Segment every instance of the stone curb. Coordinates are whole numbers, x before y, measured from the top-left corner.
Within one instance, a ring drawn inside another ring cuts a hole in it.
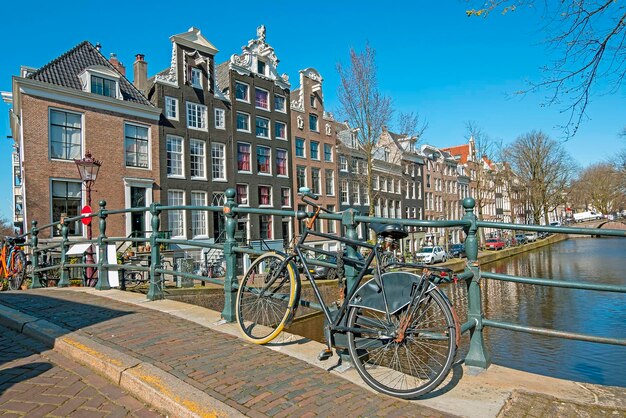
[[[172,416],[184,418],[209,417],[242,417],[242,413],[170,374],[150,364],[143,362],[132,356],[120,352],[69,330],[13,309],[0,305],[0,324],[38,340],[49,346],[61,354],[89,367],[107,378],[142,401]]]

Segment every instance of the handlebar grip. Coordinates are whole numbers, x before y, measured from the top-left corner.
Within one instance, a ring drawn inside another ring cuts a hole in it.
[[[316,195],[312,193],[311,193],[310,189],[306,187],[301,187],[298,194],[304,197],[306,197],[310,198],[314,200],[318,200],[319,198],[320,197]]]

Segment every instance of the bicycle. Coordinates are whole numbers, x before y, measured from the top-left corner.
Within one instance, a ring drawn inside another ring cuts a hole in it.
[[[304,230],[293,250],[289,253],[270,251],[258,257],[250,266],[239,285],[236,306],[237,322],[246,340],[262,345],[273,340],[294,317],[300,302],[301,279],[296,266],[301,265],[326,318],[324,330],[328,347],[319,354],[320,361],[332,357],[332,347],[347,348],[351,360],[361,377],[369,386],[382,393],[406,399],[414,399],[432,390],[440,384],[450,371],[457,347],[460,333],[459,321],[447,297],[439,288],[438,284],[451,280],[453,273],[450,269],[428,267],[420,275],[401,270],[389,271],[395,267],[410,266],[422,268],[426,266],[394,263],[385,266],[382,262],[383,244],[385,240],[400,240],[409,235],[400,224],[369,224],[379,238],[374,244],[326,234],[312,230],[320,212],[334,213],[313,202],[319,198],[304,187],[299,194],[303,202],[315,208],[311,217],[307,212],[297,211],[297,218],[305,222]],[[358,271],[356,279],[349,290],[345,284],[341,290],[340,305],[328,306],[311,274],[306,252],[319,253],[336,257],[338,276],[344,283],[346,265]],[[342,249],[335,253],[307,246],[305,240],[310,235],[336,241],[354,249],[362,247],[370,250],[365,261],[352,257]],[[371,279],[364,280],[375,258],[377,262]]]
[[[21,237],[5,237],[0,254],[0,276],[4,281],[8,282],[8,288],[11,290],[18,290],[20,289],[25,277],[26,267],[27,263],[25,254],[22,246],[25,242],[25,238]]]

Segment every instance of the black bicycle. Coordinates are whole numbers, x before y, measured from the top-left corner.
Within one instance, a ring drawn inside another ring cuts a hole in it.
[[[303,232],[291,253],[268,252],[258,257],[249,268],[239,284],[237,300],[237,322],[245,337],[254,343],[263,344],[273,340],[294,317],[300,302],[301,281],[297,266],[301,265],[326,318],[325,331],[328,348],[319,355],[322,360],[332,356],[332,347],[347,347],[352,362],[365,382],[377,391],[400,398],[413,399],[431,391],[440,384],[450,371],[456,351],[460,332],[458,320],[448,299],[437,285],[452,279],[453,272],[449,269],[394,263],[383,265],[382,258],[386,241],[402,239],[409,235],[400,224],[369,224],[378,237],[376,245],[314,231],[315,221],[321,212],[333,213],[313,202],[319,198],[303,187],[299,194],[303,202],[315,208],[312,214],[298,211],[297,217],[306,224]],[[325,303],[321,293],[311,274],[309,264],[321,263],[304,257],[309,253],[319,253],[336,258],[336,267],[339,279],[343,285],[341,306]],[[308,246],[305,241],[308,235],[341,242],[346,248],[335,253]],[[349,268],[356,270],[356,279],[349,289],[345,284],[345,271]],[[404,266],[424,268],[422,274],[392,270]],[[369,249],[369,255],[365,260],[353,255],[358,247]]]

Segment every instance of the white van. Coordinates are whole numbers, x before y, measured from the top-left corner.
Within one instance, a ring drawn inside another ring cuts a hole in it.
[[[576,222],[581,222],[593,220],[602,219],[603,218],[602,213],[598,212],[590,211],[587,211],[579,213],[574,213],[573,217]]]

